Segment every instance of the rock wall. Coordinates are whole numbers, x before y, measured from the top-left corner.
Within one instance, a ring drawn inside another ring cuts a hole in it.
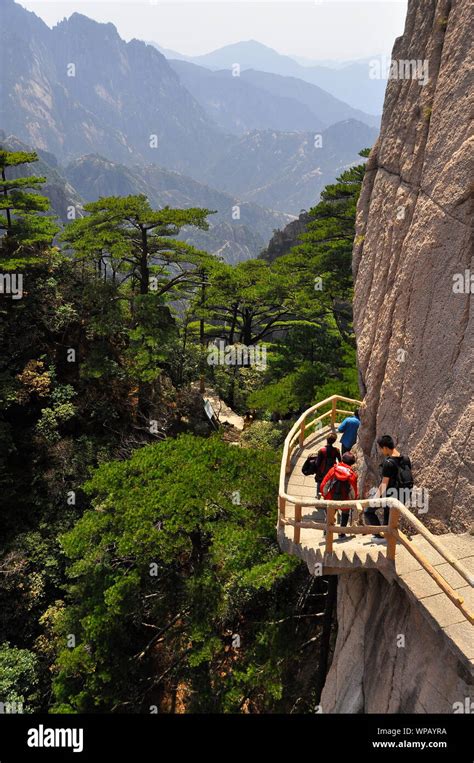
[[[449,649],[441,633],[435,632],[396,582],[391,584],[377,571],[347,573],[339,576],[337,613],[338,633],[334,656],[321,698],[322,713],[452,713],[466,706],[466,697],[471,702],[474,698],[472,679],[467,670]]]
[[[355,293],[354,308],[361,390],[365,397],[360,438],[370,484],[377,479],[376,436],[391,434],[398,440],[400,449],[413,457],[417,482],[430,490],[429,513],[423,517],[434,530],[459,532],[470,528],[473,519],[474,447],[472,436],[474,417],[474,328],[469,289],[456,293],[455,279],[474,277],[471,218],[474,138],[469,126],[473,108],[470,54],[474,6],[465,0],[409,0],[404,35],[396,41],[391,59],[400,62],[420,61],[420,66],[428,66],[428,78],[423,87],[415,77],[388,81],[380,136],[370,156],[358,210],[354,261]],[[399,62],[399,72],[408,70]]]

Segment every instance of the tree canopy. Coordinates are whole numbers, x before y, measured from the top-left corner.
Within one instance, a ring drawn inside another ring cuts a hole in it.
[[[298,712],[313,711],[318,699],[299,657],[304,648],[315,673],[326,582],[311,578],[303,565],[279,552],[274,533],[279,450],[293,420],[304,407],[335,392],[358,396],[350,307],[352,281],[350,259],[356,205],[365,166],[353,167],[324,190],[320,202],[310,211],[307,232],[290,253],[269,263],[261,259],[231,265],[184,242],[188,227],[207,228],[209,209],[154,209],[145,196],[107,197],[85,205],[84,216],[66,225],[56,240],[57,228],[39,191],[45,178],[21,175],[37,155],[2,151],[2,269],[16,268],[26,281],[21,300],[0,294],[0,480],[3,532],[0,553],[0,661],[4,667],[4,695],[33,711],[174,712]],[[223,426],[217,434],[204,413],[201,383],[241,413],[254,407],[257,420],[242,436]],[[217,339],[228,348],[258,347],[265,361],[259,366],[246,361],[209,363],[209,344]]]
[[[19,267],[31,261],[31,256],[37,255],[42,245],[50,245],[59,229],[53,217],[45,214],[50,208],[50,201],[38,191],[46,181],[46,178],[37,176],[13,176],[12,170],[34,163],[39,159],[36,153],[19,151],[15,152],[0,150],[0,209],[3,214],[0,215],[0,228],[5,234],[2,239],[0,255],[9,268]]]

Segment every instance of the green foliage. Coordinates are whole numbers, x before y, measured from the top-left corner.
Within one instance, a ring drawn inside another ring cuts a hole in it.
[[[86,204],[85,209],[89,214],[72,222],[61,237],[69,246],[73,246],[77,256],[92,264],[100,272],[108,270],[115,278],[119,273],[121,281],[130,279],[138,285],[140,294],[145,295],[152,291],[158,296],[171,292],[170,297],[176,297],[181,289],[186,288],[195,281],[195,272],[190,266],[202,265],[210,257],[175,238],[184,226],[194,226],[205,230],[209,227],[206,218],[211,212],[206,209],[172,209],[168,207],[154,212],[145,196],[103,197],[97,201]]]
[[[235,267],[218,264],[209,272],[209,283],[197,310],[198,314],[211,319],[205,326],[206,339],[221,337],[231,344],[238,341],[248,346],[267,344],[268,366],[265,373],[254,370],[253,376],[249,377],[246,369],[223,366],[205,370],[213,384],[228,403],[239,410],[255,407],[265,416],[268,412],[286,416],[310,406],[320,389],[327,387],[335,389],[345,385],[345,376],[354,365],[354,356],[349,358],[348,349],[355,347],[352,325],[352,272],[351,263],[355,226],[356,207],[366,166],[361,164],[344,171],[334,184],[328,185],[321,194],[321,202],[309,212],[310,221],[299,245],[270,264],[262,260],[241,263]],[[369,154],[366,148],[360,155],[365,157]]]
[[[287,273],[284,278],[276,272],[263,260],[248,260],[233,266],[222,263],[214,264],[208,269],[209,283],[201,309],[205,315],[218,323],[219,329],[209,332],[209,336],[225,337],[230,345],[239,342],[249,346],[264,341],[271,332],[290,319],[292,313],[291,296],[291,276]]]
[[[17,708],[12,712],[31,712],[34,708],[34,704],[36,700],[35,691],[38,682],[37,673],[37,658],[32,652],[26,649],[20,649],[13,647],[7,642],[2,642],[0,646],[0,702],[4,705],[13,705]],[[9,712],[6,707],[1,712]]]
[[[292,273],[298,274],[298,303],[311,305],[316,290],[321,307],[331,312],[336,326],[343,340],[353,343],[351,300],[352,294],[352,250],[355,232],[355,220],[357,204],[365,171],[365,164],[360,164],[345,171],[337,178],[336,183],[326,186],[321,195],[321,201],[309,211],[310,219],[306,232],[302,236],[302,244],[293,248],[291,252],[277,260],[277,267],[283,274]],[[368,148],[359,153],[365,158],[368,154]]]
[[[201,680],[204,667],[219,687],[218,692],[195,697],[194,704],[200,711],[209,706],[222,709],[228,706],[227,681],[220,681],[210,666],[226,656],[224,632],[253,607],[257,597],[270,593],[295,567],[295,561],[279,553],[274,538],[274,503],[279,461],[275,451],[230,448],[216,436],[206,440],[185,435],[136,451],[129,461],[105,463],[86,484],[86,491],[94,496],[94,510],[86,512],[74,529],[63,538],[63,548],[71,561],[70,574],[75,581],[70,588],[71,603],[62,626],[77,635],[80,642],[74,650],[63,650],[59,657],[55,690],[57,699],[78,711],[98,707],[103,709],[129,700],[133,685],[134,703],[146,702],[146,689],[140,677],[142,671],[132,655],[142,650],[149,638],[140,626],[141,621],[167,624],[179,618],[164,638],[170,650],[182,660],[176,674],[184,676],[190,688]],[[242,659],[250,661],[254,642],[260,638],[258,627]],[[271,655],[261,653],[262,666]]]
[[[7,696],[24,697],[28,708],[50,710],[53,685],[55,712],[114,711],[148,712],[152,703],[167,711],[179,700],[188,712],[275,712],[312,707],[311,690],[301,692],[300,649],[315,633],[310,603],[307,570],[294,559],[280,553],[275,538],[275,502],[281,445],[294,417],[312,402],[335,392],[358,398],[350,303],[352,283],[350,261],[356,203],[364,166],[352,168],[325,189],[301,246],[271,264],[259,259],[230,266],[176,239],[189,224],[206,229],[208,210],[153,210],[145,197],[108,198],[86,205],[86,216],[69,225],[62,237],[68,257],[49,246],[53,234],[46,201],[37,192],[44,178],[7,178],[16,166],[36,160],[33,154],[1,152],[6,200],[0,210],[8,233],[1,242],[5,268],[23,267],[25,299],[0,304],[0,480],[3,542],[0,559],[5,574],[0,594],[0,629],[8,643],[1,646]],[[283,425],[258,420],[242,434],[241,448],[229,446],[218,437],[175,436],[182,430],[209,433],[196,383],[201,374],[239,411],[256,406],[263,418],[287,417]],[[268,351],[264,366],[209,366],[206,343],[221,338],[231,344],[255,345]],[[150,432],[150,420],[158,421],[160,442]],[[70,347],[77,352],[74,364],[66,359]],[[76,636],[76,644],[67,646],[66,635]],[[323,290],[313,288],[321,276]]]
[[[209,375],[212,381],[212,385],[221,398],[227,401],[234,410],[242,414],[248,409],[250,396],[253,391],[261,387],[266,376],[264,372],[260,370],[255,366],[224,366],[220,365],[212,368],[212,371]]]
[[[290,428],[289,423],[281,424],[273,424],[268,421],[256,421],[244,431],[241,437],[241,444],[245,447],[253,448],[259,450],[263,448],[268,448],[276,450],[282,447],[286,436]]]
[[[11,271],[35,261],[43,248],[50,245],[59,228],[52,217],[39,214],[48,211],[50,205],[48,199],[36,192],[45,182],[46,178],[34,176],[14,178],[8,177],[10,168],[32,163],[38,160],[36,153],[16,152],[0,150],[0,218],[0,229],[7,234],[2,238],[0,256],[4,257],[4,265]]]
[[[267,410],[284,416],[308,407],[314,399],[314,391],[317,386],[321,385],[326,376],[327,368],[324,364],[302,361],[297,370],[284,376],[280,379],[265,386],[249,395],[248,402],[250,406],[262,410]]]
[[[40,417],[36,425],[36,430],[39,435],[51,444],[60,440],[59,426],[61,422],[65,422],[72,418],[75,414],[75,407],[69,402],[57,404],[54,408],[46,408],[42,409]]]
[[[314,393],[314,400],[322,400],[335,394],[354,399],[359,399],[360,393],[356,364],[355,349],[352,347],[345,347],[343,354],[343,365],[339,379],[333,379],[315,388]]]
[[[145,196],[136,196],[103,198],[85,205],[87,215],[71,223],[63,233],[62,240],[70,247],[74,248],[75,257],[96,277],[95,288],[102,305],[97,305],[96,318],[91,328],[96,336],[110,330],[110,319],[117,323],[124,345],[121,349],[119,365],[101,346],[90,353],[83,371],[90,378],[102,378],[122,371],[125,377],[138,383],[138,412],[142,418],[153,418],[152,407],[154,388],[168,359],[168,353],[162,350],[176,332],[175,321],[169,303],[190,298],[201,283],[204,269],[212,265],[213,258],[176,238],[184,226],[192,226],[207,230],[210,210],[194,208],[153,210]],[[103,291],[108,297],[104,306]]]

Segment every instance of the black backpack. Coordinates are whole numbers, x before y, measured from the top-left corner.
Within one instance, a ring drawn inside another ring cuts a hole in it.
[[[332,500],[336,501],[340,501],[347,500],[354,497],[352,488],[348,480],[344,480],[335,479],[333,486],[333,495]]]
[[[411,462],[409,458],[405,456],[401,456],[400,464],[393,458],[389,457],[388,460],[392,462],[397,468],[397,474],[395,487],[398,489],[403,489],[410,490],[414,487],[414,482],[411,465]]]
[[[316,468],[317,456],[313,455],[310,455],[303,464],[302,468],[302,472],[304,476],[308,476],[316,474]]]

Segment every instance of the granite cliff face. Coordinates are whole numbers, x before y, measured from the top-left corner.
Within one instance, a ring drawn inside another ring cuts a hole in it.
[[[416,482],[430,490],[429,512],[422,518],[435,531],[470,529],[473,517],[473,462],[472,431],[474,420],[474,333],[469,276],[473,273],[471,216],[474,138],[469,126],[472,115],[470,59],[473,7],[463,0],[409,0],[405,32],[395,43],[392,59],[397,62],[399,77],[388,81],[380,137],[370,156],[358,210],[354,255],[355,297],[354,306],[361,388],[365,398],[360,439],[366,466],[366,488],[374,482],[377,474],[376,437],[390,432],[398,441],[400,449],[413,456]],[[428,78],[422,86],[414,76],[400,77],[412,61],[420,61],[418,73],[428,65]]]
[[[474,690],[471,673],[449,648],[443,634],[430,627],[419,609],[396,583],[391,584],[376,570],[339,575],[337,603],[338,635],[332,665],[327,677],[321,700],[322,713],[453,713],[457,708],[474,699]]]

